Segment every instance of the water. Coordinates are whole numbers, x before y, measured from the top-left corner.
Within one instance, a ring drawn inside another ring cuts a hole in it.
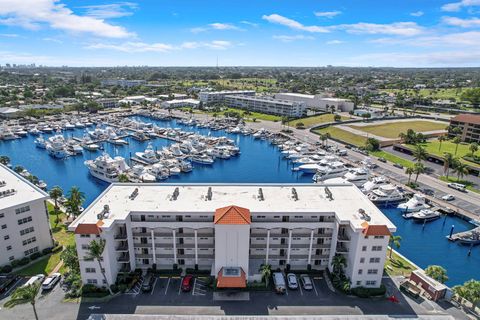
[[[250,136],[231,134],[225,132],[186,126],[179,124],[174,120],[170,121],[153,120],[145,117],[136,117],[137,120],[155,123],[162,127],[172,127],[205,135],[218,136],[226,136],[234,140],[241,150],[241,155],[227,160],[218,159],[212,166],[194,164],[194,171],[169,178],[167,182],[183,182],[262,183],[310,183],[312,176],[291,171],[291,163],[281,158],[278,149],[267,141],[255,140]],[[469,248],[460,246],[445,239],[449,232],[451,225],[455,223],[455,232],[471,229],[471,225],[457,218],[448,218],[443,226],[443,219],[428,223],[423,230],[422,225],[416,224],[412,221],[403,219],[397,209],[385,209],[381,210],[397,225],[397,233],[403,237],[399,251],[421,267],[431,264],[443,265],[447,270],[450,277],[449,285],[459,284],[471,278],[480,279],[480,247],[474,248],[470,257],[466,256]],[[95,159],[101,153],[84,151],[83,155],[73,156],[63,160],[53,159],[45,150],[34,147],[34,137],[29,135],[21,139],[0,142],[0,155],[9,155],[13,166],[21,165],[47,183],[50,188],[58,184],[66,193],[72,186],[77,186],[85,193],[86,199],[85,207],[90,203],[109,185],[92,177],[83,163],[88,159]],[[104,144],[105,151],[112,156],[118,155],[127,159],[137,151],[143,151],[150,141],[154,148],[160,149],[174,142],[158,138],[144,143],[127,137],[130,144],[125,146],[115,146],[108,143]],[[65,136],[83,137],[85,128],[64,132]],[[45,135],[46,139],[51,135]]]

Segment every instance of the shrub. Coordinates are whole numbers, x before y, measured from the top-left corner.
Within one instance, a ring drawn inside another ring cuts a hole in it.
[[[118,287],[119,292],[123,292],[122,293],[127,291],[128,287],[126,284],[119,284]]]
[[[28,264],[30,262],[30,258],[29,257],[25,257],[19,260],[19,265],[22,266]]]
[[[11,266],[14,268],[16,268],[16,267],[20,266],[20,260],[14,260],[11,262]]]
[[[36,252],[34,253],[31,255],[30,254],[30,258],[32,261],[39,258],[39,257],[43,255],[39,252]]]
[[[359,287],[353,288],[351,289],[351,293],[357,296],[362,298],[366,298],[374,296],[381,296],[385,295],[386,291],[386,287],[382,284],[379,288],[371,288]]]
[[[111,291],[115,293],[118,292],[119,289],[117,285],[116,284],[112,284],[111,286],[110,284],[110,289],[113,290]]]
[[[42,252],[44,255],[48,254],[52,252],[52,248],[50,247],[48,248],[46,248],[42,250]]]
[[[51,252],[54,253],[56,253],[63,250],[63,247],[60,245],[58,245],[54,247]]]
[[[2,273],[10,273],[12,270],[13,269],[11,265],[5,265],[1,270]]]

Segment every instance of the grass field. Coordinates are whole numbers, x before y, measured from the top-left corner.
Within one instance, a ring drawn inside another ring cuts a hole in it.
[[[391,153],[384,151],[376,151],[374,152],[370,152],[370,154],[376,157],[381,157],[392,163],[395,163],[400,164],[404,167],[413,167],[415,163],[411,161],[397,156]]]
[[[428,131],[441,130],[446,128],[447,124],[436,122],[417,120],[415,121],[403,121],[388,123],[368,125],[367,126],[349,125],[349,127],[365,132],[373,134],[379,136],[387,138],[397,138],[401,132],[406,133],[408,129],[412,129],[417,132],[424,132]]]
[[[461,101],[461,94],[466,90],[470,88],[446,88],[444,89],[422,89],[418,90],[419,96],[424,97],[429,97],[435,99],[454,99],[457,101]],[[381,91],[392,93],[396,93],[400,92],[410,96],[416,96],[416,90],[410,89],[411,90],[393,89],[386,89]]]
[[[228,89],[245,90],[255,90],[258,92],[269,92],[278,91],[277,83],[276,79],[268,78],[242,78],[240,79],[219,79],[204,81],[206,80],[184,80],[176,82],[179,85],[186,87],[199,86],[218,85]]]
[[[325,123],[334,122],[334,114],[322,114],[324,115],[320,115],[309,117],[298,119],[290,122],[289,125],[295,127],[297,123],[303,123],[305,127],[312,127]],[[341,120],[345,120],[349,118],[342,116],[341,115]]]
[[[212,116],[212,118],[215,113],[218,116],[222,116],[227,112],[237,112],[241,114],[246,121],[253,121],[253,119],[259,120],[276,121],[281,121],[282,117],[275,115],[266,114],[262,113],[255,112],[251,112],[248,114],[246,114],[247,111],[245,110],[233,108],[226,108],[226,109],[222,111],[216,112],[197,110],[193,110],[194,115],[195,114],[208,114]],[[187,112],[191,109],[189,108],[181,108],[179,109]]]
[[[465,185],[467,190],[477,193],[480,193],[480,191],[479,186],[467,180],[458,180],[456,176],[455,178],[455,173],[451,171],[448,178],[445,176],[440,176],[440,178],[439,179],[445,182],[452,182],[459,183]]]
[[[456,157],[459,157],[461,161],[467,164],[478,167],[479,165],[473,162],[462,159],[463,156],[470,154],[469,148],[469,144],[465,143],[459,143],[457,152],[455,155],[456,144],[450,141],[443,141],[440,147],[440,142],[436,139],[432,140],[428,140],[428,143],[422,144],[426,149],[428,153],[442,157],[446,152],[450,153]],[[409,146],[412,147],[414,146]]]
[[[390,250],[388,250],[387,253],[387,258],[385,264],[385,269],[384,269],[387,274],[391,276],[408,276],[412,271],[416,269],[415,267],[406,260],[401,257],[395,253],[395,251],[392,252],[392,259],[389,258]]]
[[[366,138],[361,136],[356,135],[347,131],[334,127],[329,127],[321,129],[313,130],[314,133],[321,134],[329,133],[332,138],[360,147],[365,146],[366,140]]]

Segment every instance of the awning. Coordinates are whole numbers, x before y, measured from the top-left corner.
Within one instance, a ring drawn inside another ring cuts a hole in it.
[[[246,288],[246,275],[241,267],[224,267],[218,272],[217,283],[217,288]]]

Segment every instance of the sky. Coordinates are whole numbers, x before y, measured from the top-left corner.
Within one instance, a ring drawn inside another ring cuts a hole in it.
[[[254,0],[156,0],[134,1],[42,0],[0,0],[0,63],[82,66],[215,66],[217,62],[221,66],[380,66],[403,67],[461,67],[480,66],[480,0]]]

